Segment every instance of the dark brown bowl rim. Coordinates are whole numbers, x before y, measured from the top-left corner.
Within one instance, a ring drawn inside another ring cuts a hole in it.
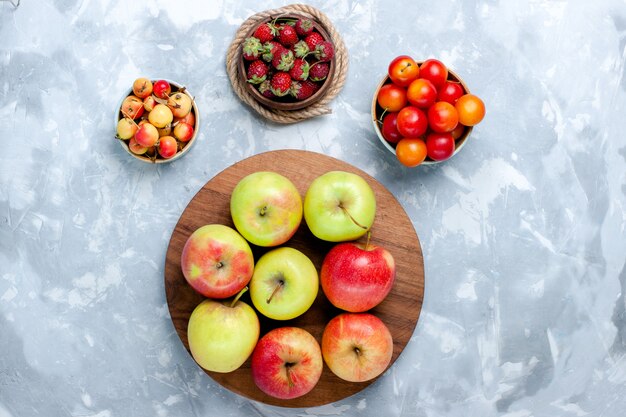
[[[241,53],[238,64],[239,76],[246,85],[246,89],[253,97],[256,101],[269,108],[280,110],[300,110],[313,104],[323,98],[330,87],[335,71],[335,56],[330,62],[329,74],[322,84],[317,92],[307,99],[300,101],[279,101],[273,100],[264,96],[251,84],[247,82],[246,66],[246,62]],[[332,40],[326,29],[318,20],[313,17],[297,13],[286,13],[275,17],[271,17],[260,21],[247,32],[244,39],[251,36],[259,25],[276,19],[291,18],[306,18],[312,21],[315,29],[320,33],[325,40]]]

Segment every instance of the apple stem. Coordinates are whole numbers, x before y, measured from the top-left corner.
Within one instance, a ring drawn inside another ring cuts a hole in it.
[[[359,227],[365,230],[367,230],[367,227],[359,223],[350,213],[343,205],[344,204],[340,203],[339,206],[349,217],[354,224]]]
[[[293,387],[294,385],[290,374],[290,370],[293,365],[292,363],[287,363],[286,365],[285,363],[286,371],[286,375],[289,386],[289,387]]]
[[[377,121],[379,124],[383,124],[383,119],[388,110],[388,108],[384,108],[382,113],[381,114],[379,119],[377,119]]]
[[[266,303],[269,304],[279,289],[284,285],[284,281],[283,280],[279,280],[274,289],[271,295],[266,299]]]
[[[371,237],[371,233],[369,230],[367,233],[367,237],[365,245],[365,249],[367,252],[368,248],[370,241]]]
[[[260,209],[259,214],[261,216],[265,216],[267,212],[267,206],[264,206]]]
[[[409,62],[407,62],[405,66],[400,70],[400,72],[404,72],[406,69],[411,67],[413,65]]]
[[[121,113],[132,122],[135,126],[139,128],[139,126],[134,120],[132,117],[122,109],[121,108]]]
[[[240,298],[248,289],[248,287],[246,286],[239,292],[232,302],[231,301],[230,307],[233,308]]]
[[[181,108],[181,105],[175,102],[171,95],[167,95],[167,105],[170,107],[174,107],[172,108],[177,109]],[[176,94],[175,92],[174,94]]]

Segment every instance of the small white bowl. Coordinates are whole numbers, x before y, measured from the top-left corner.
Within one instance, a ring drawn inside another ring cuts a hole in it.
[[[151,158],[147,156],[133,153],[128,146],[129,140],[119,140],[119,141],[126,152],[136,159],[143,162],[160,164],[163,163],[168,163],[178,159],[188,153],[192,146],[195,142],[199,131],[200,121],[200,115],[194,98],[185,87],[185,90],[182,92],[191,98],[192,106],[191,110],[194,114],[195,118],[194,130],[192,138],[186,143],[183,149],[175,154],[172,158],[166,159],[159,157],[157,152],[156,158]],[[115,115],[115,130],[119,121],[124,117],[120,110],[124,99],[133,93],[132,86],[122,97],[118,103]],[[162,79],[166,81],[170,84],[172,91],[170,94],[177,92],[185,86],[167,79],[160,78],[150,80],[154,83],[158,80]]]
[[[394,155],[396,155],[396,150],[394,146],[386,140],[382,134],[381,126],[378,120],[383,110],[377,103],[377,97],[380,90],[384,85],[391,82],[389,76],[385,75],[376,88],[371,105],[371,113],[374,129],[379,139],[385,148]],[[448,160],[459,152],[467,141],[473,128],[468,125],[463,133],[455,142],[455,151],[451,157],[442,161],[435,161],[427,157],[420,165],[434,165]],[[465,94],[470,92],[467,86],[461,78],[455,73],[448,68],[448,80],[458,82],[462,85]],[[423,62],[417,62],[419,66]]]

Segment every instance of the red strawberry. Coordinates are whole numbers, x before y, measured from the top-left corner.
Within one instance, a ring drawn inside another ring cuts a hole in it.
[[[252,61],[257,59],[263,50],[262,44],[258,38],[253,37],[249,37],[244,40],[243,45],[243,58],[247,60],[251,60]]]
[[[266,42],[263,46],[262,59],[267,62],[271,62],[274,57],[280,50],[285,49],[281,44],[276,41],[268,41],[270,42]]]
[[[259,39],[263,43],[268,42],[274,39],[274,37],[278,35],[278,30],[274,24],[270,22],[260,25],[255,31],[253,36]]]
[[[290,93],[296,100],[301,101],[306,99],[310,97],[318,90],[318,85],[308,80],[301,82],[297,81],[293,81]]]
[[[277,96],[280,97],[284,96],[290,92],[292,82],[291,78],[288,73],[283,71],[279,71],[272,76],[270,87],[271,91]]]
[[[310,66],[309,75],[309,79],[313,81],[320,81],[324,80],[328,76],[329,70],[329,64],[325,62],[318,62]]]
[[[324,41],[316,46],[315,53],[315,57],[320,61],[331,61],[334,56],[334,48],[332,42]]]
[[[278,39],[280,43],[284,46],[288,48],[294,45],[299,40],[295,29],[291,26],[286,24],[279,26],[279,32]]]
[[[260,60],[255,60],[249,65],[247,73],[247,82],[254,84],[259,84],[267,79],[268,72],[268,68],[266,64]]]
[[[297,34],[302,37],[309,36],[307,35],[311,34],[314,28],[313,26],[313,22],[309,19],[305,18],[298,20],[295,25],[295,29]]]
[[[272,91],[271,88],[271,84],[269,80],[266,80],[259,84],[258,89],[259,91],[264,97],[272,99],[276,97]]]
[[[303,81],[307,79],[309,75],[309,66],[308,62],[301,58],[296,58],[293,66],[289,72],[290,75],[293,80]]]
[[[317,45],[323,42],[324,42],[324,38],[317,32],[313,32],[305,38],[305,41],[309,47],[309,50],[313,51],[315,50]]]
[[[309,48],[307,44],[304,40],[301,40],[294,45],[292,51],[293,49],[294,55],[298,58],[303,58],[310,52]]]
[[[284,48],[277,52],[272,59],[272,63],[273,67],[280,71],[289,71],[293,67],[295,58],[293,52],[290,50]]]

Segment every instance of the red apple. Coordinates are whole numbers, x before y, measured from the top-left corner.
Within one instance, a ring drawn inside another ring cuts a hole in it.
[[[270,331],[259,340],[252,354],[251,363],[252,376],[257,387],[266,394],[279,399],[291,399],[299,397],[311,391],[320,379],[323,367],[322,355],[319,344],[312,335],[305,330],[295,327],[282,327]]]
[[[153,85],[153,94],[159,98],[163,99],[167,99],[168,98],[171,91],[171,86],[168,81],[164,80],[157,80]]]
[[[183,274],[188,283],[199,293],[209,298],[226,298],[236,294],[247,285],[252,276],[254,265],[253,255],[249,245],[245,239],[233,229],[227,226],[219,224],[209,224],[201,227],[193,232],[187,240],[183,248],[181,258],[181,265]]]
[[[391,360],[393,352],[393,342],[392,337],[386,325],[377,317],[368,313],[343,313],[332,319],[325,328],[322,338],[322,352],[324,360],[332,372],[340,378],[352,382],[363,382],[375,378],[385,371]]]
[[[369,310],[379,304],[387,295],[391,289],[395,279],[395,261],[390,252],[383,248],[374,245],[351,242],[345,242],[334,246],[328,253],[324,259],[321,270],[320,279],[323,292],[331,303],[338,308],[352,312],[361,312]]]

